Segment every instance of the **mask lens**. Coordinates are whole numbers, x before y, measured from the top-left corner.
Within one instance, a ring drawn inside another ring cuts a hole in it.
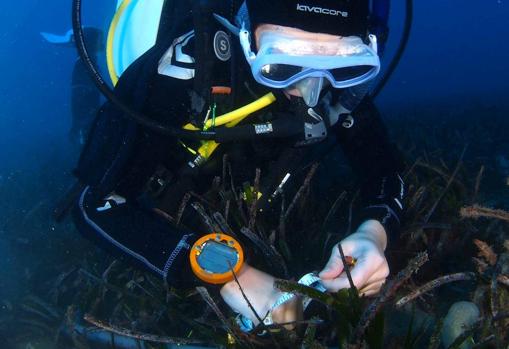
[[[371,66],[362,65],[364,66],[358,66],[339,68],[330,70],[331,74],[332,74],[335,81],[345,81],[359,77],[364,75],[371,71],[374,68]]]
[[[302,71],[302,67],[284,64],[269,64],[263,66],[261,70],[261,75],[265,78],[270,80],[279,82],[287,80]]]

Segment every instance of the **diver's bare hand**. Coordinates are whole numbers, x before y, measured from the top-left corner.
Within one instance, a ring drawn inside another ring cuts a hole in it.
[[[387,238],[385,230],[381,224],[375,220],[368,220],[361,225],[356,232],[350,235],[340,242],[342,248],[345,256],[351,256],[355,261],[355,265],[351,270],[352,281],[359,291],[359,294],[369,296],[378,293],[381,287],[389,274],[389,269],[387,261],[384,254],[387,242]],[[337,244],[332,249],[331,257],[324,268],[319,274],[323,284],[329,291],[336,292],[341,289],[351,287],[346,275]]]
[[[265,318],[268,312],[272,310],[272,318],[275,323],[283,323],[292,322],[299,319],[302,315],[301,305],[299,297],[295,297],[274,309],[271,309],[278,299],[282,296],[283,292],[276,288],[274,284],[275,279],[274,277],[251,266],[245,263],[237,275],[238,283],[235,281],[231,281],[225,284],[221,289],[220,293],[224,301],[235,311],[250,319],[256,326],[259,322],[253,311],[249,306],[242,293],[239,286],[240,285],[245,295],[261,319]],[[286,329],[291,329],[292,325],[288,325]]]

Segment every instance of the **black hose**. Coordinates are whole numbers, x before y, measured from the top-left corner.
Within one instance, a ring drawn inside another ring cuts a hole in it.
[[[143,114],[136,112],[117,97],[109,86],[105,82],[96,68],[86,48],[81,19],[81,0],[73,0],[72,21],[74,35],[78,52],[80,57],[84,63],[98,89],[104,94],[104,96],[120,109],[123,113],[123,115],[135,121],[141,125],[151,130],[161,134],[187,139],[202,140],[214,140],[216,133],[213,131],[189,131],[178,128],[167,126],[154,121],[147,116]]]
[[[73,0],[72,15],[72,22],[76,45],[80,57],[91,75],[92,79],[98,88],[104,95],[109,100],[123,112],[123,116],[133,120],[142,126],[163,135],[167,135],[179,138],[197,140],[234,141],[251,140],[255,138],[284,138],[294,136],[304,136],[304,124],[298,122],[288,125],[288,120],[280,121],[275,120],[273,123],[274,127],[272,132],[264,133],[255,132],[255,125],[247,125],[241,128],[222,128],[210,131],[191,131],[164,125],[153,120],[147,116],[134,110],[117,97],[111,88],[106,84],[98,70],[96,68],[87,50],[81,20],[81,8],[82,0]]]
[[[398,49],[393,59],[387,69],[383,77],[379,81],[376,86],[371,93],[373,99],[377,97],[388,81],[396,68],[406,48],[410,35],[413,19],[413,0],[406,0],[406,9],[404,30],[400,42]]]

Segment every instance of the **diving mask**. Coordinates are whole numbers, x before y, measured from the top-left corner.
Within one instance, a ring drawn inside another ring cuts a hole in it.
[[[369,35],[370,44],[366,45],[360,37],[356,36],[345,37],[326,34],[308,32],[295,28],[264,24],[257,28],[256,33],[258,51],[256,55],[251,49],[251,39],[250,34],[243,25],[239,33],[240,42],[245,56],[250,65],[254,79],[261,84],[274,88],[282,88],[295,87],[300,91],[308,104],[316,104],[319,93],[325,78],[333,88],[346,88],[367,82],[375,77],[380,72],[380,62],[377,52],[377,45],[376,36]]]

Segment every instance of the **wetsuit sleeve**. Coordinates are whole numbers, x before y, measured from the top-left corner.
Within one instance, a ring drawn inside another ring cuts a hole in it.
[[[190,248],[198,238],[194,233],[178,228],[163,216],[154,211],[142,208],[136,203],[119,196],[110,196],[103,199],[98,199],[90,187],[86,187],[82,192],[73,213],[75,223],[78,229],[83,235],[96,243],[112,254],[128,260],[161,277],[170,285],[175,286],[189,285],[196,281],[190,268],[188,258]]]
[[[354,214],[354,229],[363,222],[370,219],[374,219],[380,222],[385,228],[389,242],[397,240],[403,211],[403,202],[405,194],[405,186],[401,175],[403,168],[403,161],[397,148],[389,141],[387,131],[379,113],[371,101],[366,98],[354,112],[351,120],[341,120],[335,125],[334,130],[339,142],[359,181],[363,208]]]
[[[144,201],[147,183],[160,164],[166,168],[173,179],[180,165],[180,161],[171,161],[177,157],[176,140],[150,131],[125,118],[120,110],[110,103],[106,103],[97,117],[75,172],[80,181],[87,186],[80,196],[74,210],[74,221],[79,231],[112,254],[126,259],[162,277],[172,286],[183,286],[196,281],[190,269],[188,252],[197,237],[195,233],[181,229],[153,209],[153,203]],[[130,66],[120,79],[114,92],[135,110],[141,112],[157,121],[175,127],[182,124],[187,113],[188,97],[187,91],[192,84],[192,79],[179,79],[159,71],[161,57],[168,57],[168,63],[164,72],[188,73],[185,77],[189,77],[192,67],[188,64],[183,68],[170,59],[175,58],[175,45],[169,39],[152,48]]]

